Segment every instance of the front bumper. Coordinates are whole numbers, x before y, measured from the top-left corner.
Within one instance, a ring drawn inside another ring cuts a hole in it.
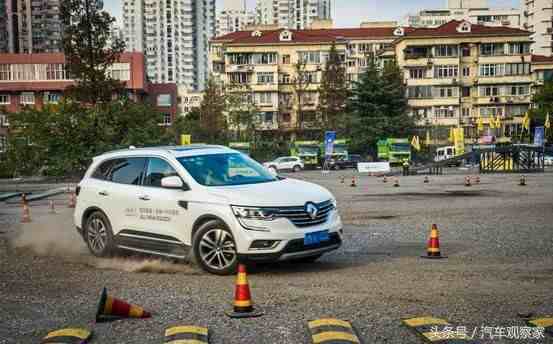
[[[320,255],[337,249],[342,245],[342,240],[339,232],[329,233],[329,240],[316,245],[304,246],[304,239],[296,239],[288,241],[282,250],[278,252],[266,253],[238,254],[239,260],[245,262],[270,262],[290,260]]]

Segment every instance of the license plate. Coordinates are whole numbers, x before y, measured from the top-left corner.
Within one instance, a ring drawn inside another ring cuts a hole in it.
[[[307,246],[317,245],[321,243],[322,242],[328,241],[330,240],[328,231],[320,231],[318,232],[306,233],[304,237],[304,245]]]

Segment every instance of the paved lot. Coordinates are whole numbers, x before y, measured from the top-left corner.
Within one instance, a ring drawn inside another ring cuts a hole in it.
[[[0,343],[34,343],[49,330],[72,325],[87,326],[94,329],[97,343],[161,343],[163,330],[167,325],[180,324],[209,325],[214,343],[308,343],[304,324],[308,320],[329,316],[351,320],[367,343],[421,343],[420,339],[401,325],[400,318],[415,315],[433,315],[470,328],[485,326],[524,326],[518,313],[553,314],[553,174],[529,175],[527,187],[518,186],[518,175],[481,176],[481,184],[466,188],[461,174],[431,177],[430,184],[423,184],[423,177],[401,178],[401,187],[396,188],[376,177],[360,177],[356,188],[349,187],[351,172],[345,172],[347,185],[340,184],[337,172],[323,177],[320,172],[305,172],[294,176],[324,185],[336,194],[345,224],[346,240],[342,249],[311,265],[283,264],[256,267],[249,275],[254,302],[266,312],[265,317],[248,320],[229,320],[223,312],[232,302],[234,277],[218,277],[204,274],[193,266],[126,257],[104,260],[91,258],[72,226],[70,210],[62,206],[66,196],[58,196],[58,215],[49,215],[46,204],[32,207],[33,224],[23,226],[17,225],[20,209],[10,204],[0,204]],[[123,321],[94,325],[93,319],[100,292],[104,285],[116,296],[138,303],[154,313],[153,319]],[[432,261],[421,259],[431,223],[439,225],[442,252],[448,256],[448,260]],[[487,339],[482,342],[505,343],[523,342]],[[552,343],[551,338],[529,341],[529,343]]]

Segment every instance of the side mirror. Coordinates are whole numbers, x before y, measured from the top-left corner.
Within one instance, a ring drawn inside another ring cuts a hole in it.
[[[190,190],[190,187],[185,183],[183,181],[180,177],[176,176],[169,176],[171,177],[166,177],[162,178],[161,182],[161,186],[164,188],[171,189],[178,189],[186,191]]]

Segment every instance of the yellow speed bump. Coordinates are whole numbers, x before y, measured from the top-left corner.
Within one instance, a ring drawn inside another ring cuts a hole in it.
[[[541,327],[545,329],[545,332],[553,336],[553,317],[545,317],[543,318],[537,318],[529,320],[527,321],[528,325],[536,327]]]
[[[86,344],[88,340],[92,337],[92,332],[86,329],[80,328],[68,328],[54,331],[49,333],[42,339],[41,344]]]
[[[204,327],[194,326],[175,326],[166,329],[165,334],[165,344],[209,344],[209,337],[208,328]]]
[[[404,319],[402,321],[404,325],[413,330],[427,342],[444,344],[451,343],[476,343],[468,337],[466,333],[459,332],[456,327],[452,325],[446,320],[429,316],[423,316],[425,317],[420,317]]]
[[[353,343],[360,344],[362,343],[353,327],[349,322],[337,319],[329,319],[319,319],[308,322],[308,328],[310,332],[312,341],[313,344],[346,344]]]

